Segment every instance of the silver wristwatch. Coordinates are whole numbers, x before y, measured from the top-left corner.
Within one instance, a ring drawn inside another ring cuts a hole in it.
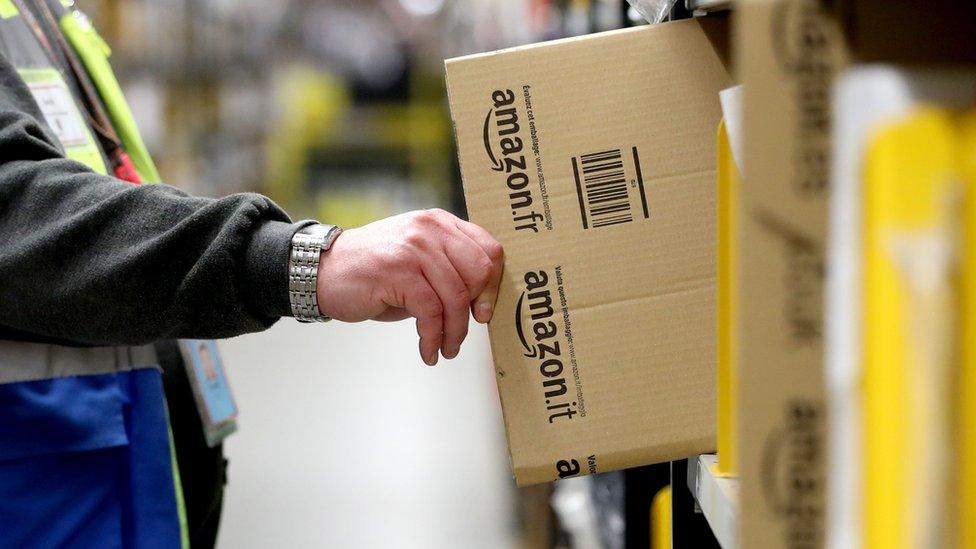
[[[321,253],[328,250],[342,231],[339,226],[333,225],[314,224],[298,231],[292,238],[289,262],[289,298],[293,316],[300,322],[324,322],[332,319],[321,314],[317,300],[317,285],[318,269]]]

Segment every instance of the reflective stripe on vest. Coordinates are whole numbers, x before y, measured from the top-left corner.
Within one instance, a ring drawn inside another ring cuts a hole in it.
[[[0,340],[0,384],[13,383],[75,376],[122,372],[143,368],[159,368],[154,346],[150,345],[139,347],[70,347],[38,343],[17,342]]]
[[[61,29],[83,63],[104,104],[113,125],[142,182],[155,183],[160,181],[160,177],[142,139],[132,113],[125,99],[120,86],[108,61],[111,50],[81,11],[70,9],[59,19]]]

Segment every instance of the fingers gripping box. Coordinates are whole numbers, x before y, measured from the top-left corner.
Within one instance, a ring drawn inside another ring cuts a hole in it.
[[[448,89],[470,219],[488,229],[505,247],[505,267],[490,336],[515,478],[522,485],[618,469],[692,455],[715,448],[715,321],[716,249],[715,134],[721,117],[718,92],[732,84],[722,54],[725,20],[691,20],[586,36],[449,60],[446,64]]]

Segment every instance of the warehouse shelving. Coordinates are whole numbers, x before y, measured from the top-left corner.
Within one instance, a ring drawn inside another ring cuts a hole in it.
[[[704,454],[689,460],[687,481],[689,489],[712,530],[717,540],[723,549],[733,549],[737,548],[738,524],[738,482],[736,478],[720,476],[717,472],[717,456],[713,454]]]
[[[685,4],[688,11],[696,13],[703,12],[726,10],[730,9],[732,4],[732,0],[686,0]]]

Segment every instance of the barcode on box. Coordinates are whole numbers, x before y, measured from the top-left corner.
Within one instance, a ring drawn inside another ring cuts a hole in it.
[[[634,208],[639,208],[637,214],[646,219],[649,215],[637,148],[633,147],[626,156],[621,149],[610,149],[581,155],[572,159],[583,229],[598,228],[633,222],[635,217]]]

